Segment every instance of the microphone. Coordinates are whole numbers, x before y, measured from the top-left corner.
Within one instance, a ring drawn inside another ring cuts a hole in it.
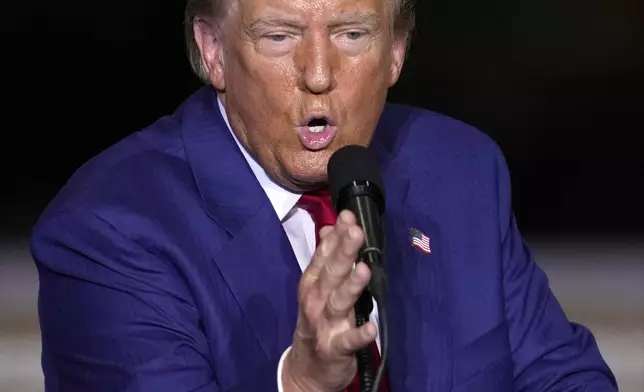
[[[350,145],[337,150],[329,160],[328,167],[329,186],[332,200],[334,207],[338,213],[345,209],[353,212],[364,233],[365,241],[359,252],[359,259],[365,262],[373,272],[368,288],[377,301],[384,298],[386,287],[384,266],[384,255],[385,237],[379,216],[385,211],[385,192],[379,167],[375,157],[367,148],[355,145]]]
[[[327,167],[331,197],[335,210],[339,213],[344,210],[349,210],[356,216],[357,222],[363,229],[365,240],[357,259],[365,262],[371,270],[371,279],[356,305],[356,313],[357,325],[360,326],[367,322],[372,309],[372,294],[378,306],[379,318],[379,332],[381,343],[381,362],[374,380],[371,357],[367,348],[357,353],[359,370],[361,374],[362,392],[377,391],[384,375],[384,370],[386,366],[388,346],[387,320],[385,306],[387,285],[384,266],[385,252],[385,236],[380,217],[385,211],[385,193],[381,173],[375,156],[366,147],[351,145],[341,148],[332,155]]]

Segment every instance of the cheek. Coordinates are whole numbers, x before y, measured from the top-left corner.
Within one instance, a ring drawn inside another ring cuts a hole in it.
[[[367,95],[378,94],[388,88],[388,83],[390,72],[388,57],[383,55],[380,51],[375,51],[366,56],[346,59],[342,67],[342,84],[352,91],[362,92]]]
[[[232,68],[228,70],[229,79],[227,94],[233,97],[241,109],[248,112],[245,117],[250,121],[261,123],[274,120],[288,114],[292,103],[295,99],[294,93],[295,89],[293,85],[294,81],[292,69],[284,62],[269,62],[251,55],[240,55]]]
[[[248,43],[237,55],[245,74],[256,86],[264,88],[268,92],[273,91],[273,89],[281,87],[286,84],[292,82],[294,73],[293,60],[290,56],[274,57],[267,57],[258,52],[252,44]]]
[[[340,89],[346,106],[365,115],[369,114],[369,111],[373,111],[373,115],[379,115],[378,109],[380,104],[386,96],[388,89],[388,73],[376,62],[366,64],[364,63],[360,64],[347,73],[346,80],[341,83]]]
[[[296,101],[296,97],[297,89],[295,85],[296,81],[291,68],[288,64],[280,63],[273,63],[267,64],[261,61],[258,61],[251,64],[251,68],[246,72],[235,79],[238,83],[235,89],[238,93],[239,97],[245,100],[247,105],[252,107],[256,110],[269,110],[273,111],[273,115],[278,117],[290,113],[290,109]]]

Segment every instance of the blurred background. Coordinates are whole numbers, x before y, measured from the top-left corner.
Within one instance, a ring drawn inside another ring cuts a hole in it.
[[[644,3],[640,0],[485,0],[422,0],[418,6],[418,26],[401,82],[391,91],[390,100],[429,108],[477,126],[496,140],[505,152],[513,178],[514,207],[521,228],[538,261],[550,276],[552,288],[572,320],[584,323],[594,331],[605,358],[614,369],[623,392],[644,392],[644,145],[640,135],[644,130]],[[43,390],[39,360],[40,348],[36,309],[37,277],[26,244],[31,225],[69,176],[86,160],[128,134],[173,111],[199,84],[190,71],[183,49],[182,16],[184,2],[140,0],[114,0],[107,2],[33,0],[3,3],[0,18],[2,61],[3,126],[0,164],[0,392],[35,392]]]

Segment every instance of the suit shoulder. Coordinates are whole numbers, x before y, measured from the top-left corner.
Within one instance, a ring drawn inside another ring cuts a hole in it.
[[[152,195],[156,188],[169,181],[188,176],[182,145],[179,127],[173,117],[163,117],[149,126],[124,138],[87,161],[76,170],[49,204],[41,216],[38,222],[53,218],[60,210],[97,212],[111,205],[117,205],[126,199],[128,203]]]
[[[397,150],[409,155],[425,156],[427,154],[437,154],[442,155],[446,153],[453,158],[473,154],[477,156],[487,155],[496,157],[502,154],[498,145],[490,136],[473,126],[464,122],[433,111],[408,105],[391,103],[387,105],[383,115],[383,121],[386,135],[384,139],[388,149]]]
[[[390,154],[396,169],[412,178],[416,178],[417,186],[423,188],[430,184],[443,186],[441,191],[448,199],[455,194],[476,194],[496,187],[509,188],[510,182],[509,173],[504,156],[500,148],[492,138],[476,128],[463,122],[435,112],[405,105],[392,104],[386,106],[378,137],[380,142]]]

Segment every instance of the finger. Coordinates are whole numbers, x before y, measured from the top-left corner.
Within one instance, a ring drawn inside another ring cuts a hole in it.
[[[329,226],[329,229],[323,228],[329,232],[323,233],[326,235],[321,240],[319,245],[316,249],[314,254],[308,267],[304,270],[301,282],[305,282],[306,285],[312,284],[318,281],[322,271],[325,267],[325,265],[334,252],[338,245],[340,240],[335,227]]]
[[[324,239],[326,237],[333,231],[334,227],[335,226],[324,226],[319,232],[319,236],[320,240]]]
[[[331,254],[324,254],[324,266],[320,272],[317,282],[321,297],[327,298],[335,288],[339,286],[346,280],[353,269],[354,264],[358,256],[358,251],[363,242],[363,235],[362,231],[359,227],[354,225],[349,227],[341,233],[337,234],[338,239]],[[324,248],[324,243],[321,247]]]
[[[356,351],[365,347],[375,340],[377,336],[377,327],[371,322],[369,322],[360,327],[351,329],[335,336],[330,343],[330,348],[332,355],[337,355],[339,356],[352,354]]]
[[[355,216],[351,211],[347,210],[343,210],[338,216],[338,222],[340,223],[344,223],[350,225],[355,225],[356,223],[356,218]]]
[[[360,262],[356,266],[345,281],[341,285],[331,292],[330,296],[325,308],[326,316],[331,319],[345,318],[349,315],[358,299],[371,278],[371,272],[368,266],[364,263]]]
[[[317,280],[321,272],[325,267],[325,265],[334,252],[338,245],[339,241],[338,236],[345,232],[349,227],[345,221],[355,221],[355,217],[349,212],[349,214],[341,213],[338,217],[335,226],[329,226],[323,227],[320,231],[319,241],[315,253],[312,258],[311,262],[303,274],[307,275],[307,280],[312,279]]]

